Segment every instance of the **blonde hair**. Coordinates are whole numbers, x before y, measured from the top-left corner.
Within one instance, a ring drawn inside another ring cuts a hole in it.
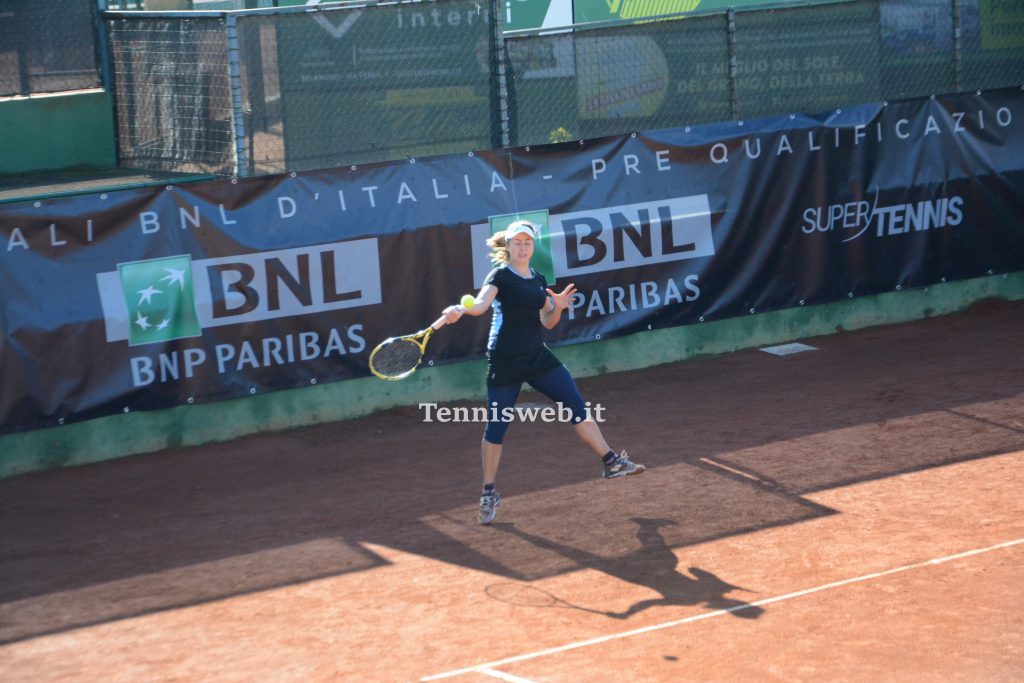
[[[491,262],[495,265],[506,264],[510,262],[510,256],[507,245],[507,239],[503,231],[491,236],[487,241],[487,245],[491,249],[490,258]]]
[[[499,232],[491,236],[487,241],[487,245],[491,248],[490,259],[494,265],[507,264],[510,262],[510,256],[508,248],[508,234],[515,231],[517,227],[524,226],[529,228],[532,236],[536,236],[537,230],[536,226],[528,220],[516,220],[509,224],[504,231]]]

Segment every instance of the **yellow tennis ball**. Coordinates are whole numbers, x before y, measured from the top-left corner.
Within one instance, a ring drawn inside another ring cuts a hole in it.
[[[475,297],[470,294],[466,294],[461,298],[460,303],[464,308],[472,308],[475,304]]]

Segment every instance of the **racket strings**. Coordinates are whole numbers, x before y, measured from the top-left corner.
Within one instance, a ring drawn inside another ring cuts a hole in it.
[[[418,344],[408,339],[398,339],[381,347],[374,355],[371,362],[374,370],[384,376],[398,376],[415,369],[419,364],[421,356],[421,350]]]

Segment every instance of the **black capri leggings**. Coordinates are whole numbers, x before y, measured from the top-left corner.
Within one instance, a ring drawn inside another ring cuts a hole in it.
[[[572,424],[578,424],[587,418],[587,408],[574,380],[566,367],[561,365],[528,382],[530,386],[555,402],[560,403],[572,412]],[[513,408],[521,391],[521,384],[504,386],[489,386],[487,399],[488,415],[497,419],[489,420],[484,433],[484,440],[494,444],[501,444],[509,425],[510,419],[504,419],[504,408]]]

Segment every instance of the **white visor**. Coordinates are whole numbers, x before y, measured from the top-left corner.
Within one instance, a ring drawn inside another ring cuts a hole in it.
[[[520,220],[512,223],[505,229],[505,236],[506,240],[510,240],[518,234],[522,233],[536,239],[536,229],[532,224],[526,221]]]

